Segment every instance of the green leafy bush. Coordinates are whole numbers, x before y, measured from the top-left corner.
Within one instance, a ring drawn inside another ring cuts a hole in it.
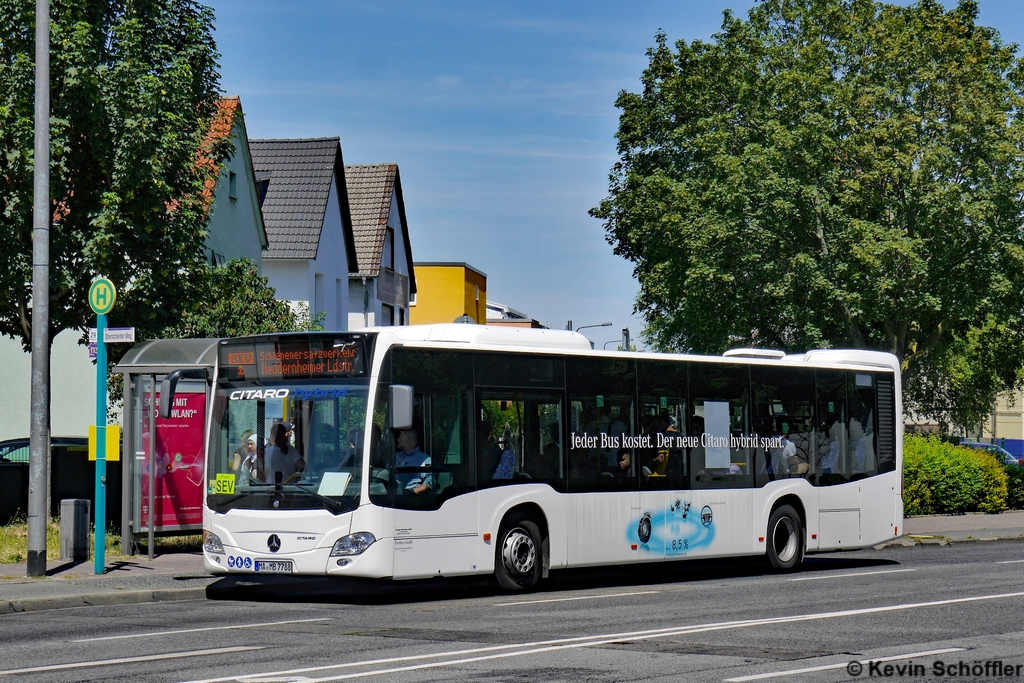
[[[909,442],[911,437],[907,437],[904,444],[903,485],[904,515],[917,515],[930,514],[934,509],[928,480],[924,475],[924,449],[913,447]]]
[[[1007,507],[1010,509],[1019,510],[1024,509],[1024,469],[1018,468],[1007,468],[1006,472],[1007,476]]]
[[[904,438],[904,510],[907,515],[977,511],[995,513],[1007,508],[1007,473],[1001,464],[989,453],[951,444],[933,436],[927,437],[909,435]]]

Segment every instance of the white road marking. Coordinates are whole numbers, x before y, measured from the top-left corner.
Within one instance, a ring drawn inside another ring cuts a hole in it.
[[[7,675],[71,669],[153,661],[200,656],[232,653],[262,649],[262,647],[237,646],[232,647],[141,656],[61,664],[0,671],[0,675]]]
[[[793,578],[789,581],[804,581],[830,579],[843,578],[857,576],[863,576],[918,571],[915,569],[912,568],[908,569],[884,570],[877,571],[837,574],[833,574],[822,576],[814,576]]]
[[[561,602],[622,597],[660,593],[662,591],[644,591],[638,592],[596,595],[577,597],[524,601],[499,603],[493,606],[500,607]]]
[[[785,676],[844,668],[848,666],[850,662],[843,662],[837,664],[797,669],[725,679],[725,683],[741,683],[747,681],[759,680]],[[850,661],[856,661],[863,665],[872,662],[884,662],[893,661],[965,651],[965,648],[947,648],[942,649],[904,654],[892,656]]]
[[[481,656],[363,672],[309,680],[318,682],[332,681],[448,666],[473,662],[615,643],[622,640],[642,640],[740,628],[874,614],[948,605],[1024,597],[1024,592],[975,596],[918,603],[911,603],[800,615],[674,627],[632,632],[596,635],[516,644],[491,646],[471,649],[370,660],[272,672],[189,681],[188,683],[215,683],[242,680],[254,683],[264,681],[271,677],[350,668],[365,667],[402,662],[477,654]],[[502,650],[517,650],[512,652],[498,652]]]
[[[1024,560],[1012,560],[1008,561],[1002,561],[996,562],[1000,564],[1019,563],[1024,563]]]
[[[199,632],[221,630],[253,628],[300,623],[305,623],[332,620],[329,618],[316,618],[312,619],[293,620],[215,627],[208,627],[189,629],[174,630],[159,632],[130,634],[74,640],[70,642],[80,643],[131,638],[138,638]]]

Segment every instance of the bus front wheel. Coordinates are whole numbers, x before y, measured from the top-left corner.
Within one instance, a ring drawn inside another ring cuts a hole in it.
[[[802,562],[804,551],[804,537],[803,526],[797,513],[790,505],[783,505],[774,510],[769,520],[767,538],[767,555],[772,568],[778,571],[789,571],[794,569]]]
[[[529,590],[536,586],[542,576],[543,552],[542,540],[538,526],[525,515],[515,515],[506,519],[502,526],[496,549],[495,568],[495,576],[500,586],[506,591],[518,591]]]

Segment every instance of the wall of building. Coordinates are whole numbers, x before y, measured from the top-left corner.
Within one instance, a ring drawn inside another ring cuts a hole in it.
[[[997,401],[995,412],[983,426],[981,437],[987,441],[993,441],[1002,445],[1005,449],[1018,458],[1024,457],[1024,392],[1016,391],[1001,395]]]
[[[276,292],[276,298],[296,302],[305,302],[311,315],[324,312],[323,326],[327,330],[349,330],[349,303],[346,293],[348,278],[348,261],[341,217],[337,182],[332,182],[316,257],[312,260],[302,259],[285,259],[265,257],[263,263],[263,272]],[[322,287],[316,287],[319,274]]]
[[[380,318],[380,302],[376,295],[376,278],[369,277],[365,278],[350,278],[349,283],[349,329],[357,329],[375,326]]]
[[[262,255],[261,226],[258,201],[250,173],[251,164],[247,146],[239,144],[244,132],[237,116],[231,137],[235,145],[235,153],[224,163],[215,191],[208,230],[207,249],[226,260],[233,258],[249,258],[262,268]],[[235,174],[236,194],[232,197],[230,190],[232,172]]]
[[[449,323],[463,315],[468,315],[478,324],[486,324],[486,276],[463,264],[436,264],[424,263],[415,265],[417,288],[416,305],[410,308],[410,320],[414,324]]]
[[[89,359],[87,347],[78,344],[81,332],[66,330],[57,335],[51,348],[51,435],[56,436],[88,436],[88,426],[96,422],[96,371],[94,363]],[[0,440],[29,437],[30,433],[31,377],[31,354],[24,352],[20,341],[0,336],[0,359],[4,367],[4,391],[0,393]],[[120,424],[120,416],[115,414],[108,418],[111,423]]]

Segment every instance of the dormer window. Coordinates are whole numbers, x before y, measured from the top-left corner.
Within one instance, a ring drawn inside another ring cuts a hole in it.
[[[262,207],[268,191],[270,179],[268,178],[264,178],[262,179],[257,179],[256,184],[256,188],[259,206]]]

